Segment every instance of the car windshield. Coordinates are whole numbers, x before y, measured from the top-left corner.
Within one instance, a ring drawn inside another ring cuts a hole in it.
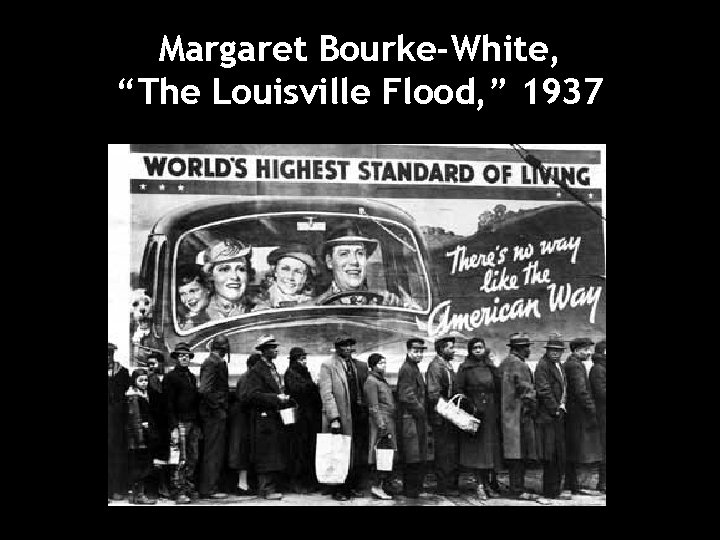
[[[395,221],[369,216],[299,212],[286,213],[258,215],[225,220],[194,229],[182,235],[176,249],[173,283],[175,294],[175,323],[179,333],[188,334],[226,320],[260,316],[268,310],[335,309],[380,309],[424,312],[429,309],[429,282],[417,239],[411,229]]]

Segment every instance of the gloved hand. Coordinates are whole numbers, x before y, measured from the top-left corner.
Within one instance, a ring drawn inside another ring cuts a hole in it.
[[[332,434],[341,434],[342,432],[342,428],[341,423],[339,419],[336,419],[331,422],[330,426],[330,430]]]

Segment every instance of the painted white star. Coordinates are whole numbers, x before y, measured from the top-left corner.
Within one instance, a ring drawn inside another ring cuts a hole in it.
[[[178,185],[178,190],[180,191],[184,191],[185,187],[184,185]]]
[[[559,192],[557,192],[556,197],[559,198],[561,197],[561,193]]]
[[[593,194],[591,192],[589,195],[588,193],[588,198],[591,199],[593,198]]]
[[[141,184],[140,187],[141,190],[146,190],[147,185],[145,184]]]
[[[165,186],[164,184],[160,184],[159,186],[159,190],[163,191],[165,190]]]

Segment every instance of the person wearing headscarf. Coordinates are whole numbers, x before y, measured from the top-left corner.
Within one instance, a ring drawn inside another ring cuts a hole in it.
[[[499,372],[490,359],[489,353],[483,338],[473,338],[468,343],[468,355],[465,361],[459,366],[457,376],[457,391],[467,397],[470,402],[469,408],[465,401],[461,401],[461,406],[468,407],[469,411],[482,422],[477,432],[472,434],[463,431],[460,435],[460,447],[459,462],[460,466],[473,472],[478,482],[477,495],[478,499],[483,501],[500,495],[490,486],[490,471],[500,468],[502,463],[499,431],[498,427],[501,387]]]
[[[297,493],[308,493],[316,488],[314,461],[315,457],[316,435],[321,431],[321,415],[322,405],[318,387],[314,381],[307,367],[307,354],[302,347],[292,347],[289,354],[289,365],[284,375],[285,391],[295,403],[297,407],[295,424],[288,426],[290,454],[292,458],[289,462],[287,471],[292,485]]]

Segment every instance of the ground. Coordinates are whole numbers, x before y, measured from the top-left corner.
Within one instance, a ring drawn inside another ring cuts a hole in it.
[[[461,475],[461,496],[457,497],[438,496],[434,494],[434,480],[431,474],[426,479],[425,487],[428,493],[415,500],[398,496],[388,502],[376,499],[369,494],[346,501],[334,501],[331,496],[318,493],[306,495],[286,493],[282,500],[274,501],[245,496],[230,496],[225,500],[218,501],[210,500],[201,500],[193,501],[192,505],[205,506],[540,506],[536,502],[515,500],[503,497],[480,502],[474,495],[474,482],[466,475]],[[552,500],[552,506],[606,506],[606,497],[593,489],[597,483],[597,472],[581,475],[582,487],[593,495],[573,495],[571,500]],[[526,486],[530,492],[540,493],[542,472],[540,469],[533,469],[526,472]],[[506,487],[508,482],[507,473],[499,473],[499,482],[502,487]],[[129,506],[127,499],[123,501],[108,503],[109,506]],[[173,501],[160,498],[157,505],[175,505]]]

